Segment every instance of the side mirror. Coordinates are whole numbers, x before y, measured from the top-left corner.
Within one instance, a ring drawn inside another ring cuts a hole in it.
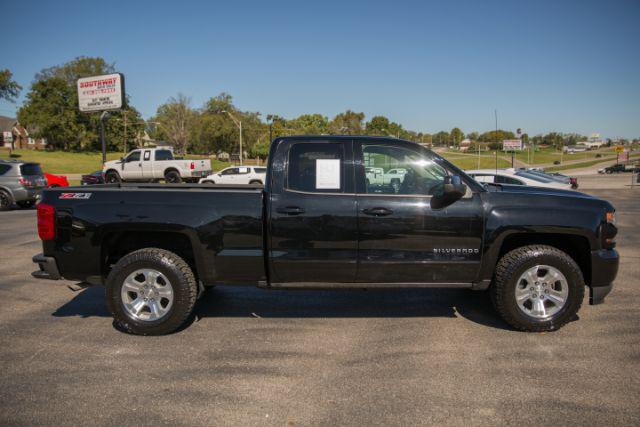
[[[455,175],[453,176],[445,176],[444,181],[443,191],[444,195],[454,199],[454,201],[459,199],[463,197],[466,193],[467,187],[461,180],[460,176]]]
[[[444,176],[443,189],[441,194],[434,196],[431,200],[431,206],[435,209],[439,209],[450,205],[464,196],[467,190],[467,186],[461,180],[460,176],[455,175],[451,176]]]

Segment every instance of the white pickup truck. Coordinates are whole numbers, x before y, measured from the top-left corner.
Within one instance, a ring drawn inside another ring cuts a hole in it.
[[[212,172],[211,161],[202,159],[192,160],[174,159],[172,150],[157,148],[135,149],[119,160],[105,162],[103,169],[106,183],[115,183],[123,181],[132,182],[151,182],[163,179],[168,183],[197,182],[200,178],[208,176]]]

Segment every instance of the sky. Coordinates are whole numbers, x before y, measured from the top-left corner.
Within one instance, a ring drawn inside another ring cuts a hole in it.
[[[3,21],[0,42],[0,69],[9,68],[24,89],[16,105],[0,100],[0,115],[13,115],[24,99],[37,71],[82,56],[102,56],[124,74],[130,102],[148,119],[167,98],[182,93],[191,98],[193,107],[201,107],[207,99],[224,91],[232,95],[237,108],[291,118],[306,113],[320,113],[330,118],[347,109],[364,112],[368,118],[380,113],[414,131],[431,132],[459,127],[465,132],[490,130],[495,127],[494,110],[498,110],[498,127],[510,130],[520,128],[531,135],[551,131],[600,134],[604,137],[640,138],[640,0],[438,1],[224,1],[51,1],[3,0]]]

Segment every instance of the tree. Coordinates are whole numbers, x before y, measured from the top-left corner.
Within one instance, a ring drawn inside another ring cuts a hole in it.
[[[450,136],[452,144],[457,147],[464,138],[464,133],[457,127],[456,127],[451,130]]]
[[[294,119],[289,122],[290,127],[294,129],[297,134],[329,134],[329,123],[328,118],[319,114],[304,114]]]
[[[365,116],[363,112],[356,113],[351,110],[348,110],[343,113],[337,114],[329,124],[329,129],[332,134],[358,135],[363,133],[364,128],[363,124]]]
[[[510,131],[499,130],[495,131],[496,130],[492,131],[486,132],[478,136],[478,141],[485,142],[493,142],[501,144],[503,140],[508,139],[514,139],[515,137],[514,133]]]
[[[88,57],[80,56],[64,64],[44,69],[35,75],[35,81],[47,80],[54,77],[63,79],[69,84],[75,86],[78,79],[85,77],[97,75],[115,73],[115,65],[108,63],[101,57]]]
[[[81,113],[78,108],[76,83],[78,78],[115,72],[114,66],[101,58],[79,57],[67,63],[45,69],[38,73],[31,87],[24,104],[18,112],[18,119],[29,131],[33,136],[46,138],[49,146],[53,148],[70,150],[91,149],[99,149],[99,113]],[[138,112],[126,102],[121,111],[112,112],[105,129],[108,150],[124,149],[125,139],[129,147],[143,127],[142,120]],[[125,116],[127,122],[125,135]]]
[[[88,115],[81,115],[77,106],[77,98],[72,87],[62,78],[54,77],[34,82],[24,104],[18,112],[18,119],[28,130],[32,136],[46,138],[49,146],[54,148],[67,150],[87,147],[97,136],[91,129]]]
[[[172,97],[158,108],[156,115],[153,120],[157,125],[157,134],[161,139],[165,139],[173,143],[176,151],[180,153],[185,153],[189,145],[191,135],[190,133],[197,116],[196,112],[190,107],[191,99],[182,94],[178,94],[176,97]]]
[[[22,87],[12,79],[12,72],[7,69],[3,69],[5,70],[0,70],[0,99],[6,100],[10,102],[15,102],[16,98],[18,97]]]
[[[434,146],[446,146],[449,144],[450,140],[450,136],[448,132],[444,131],[441,131],[433,135],[432,140]]]
[[[466,137],[472,141],[478,141],[479,136],[479,132],[475,131],[474,131],[467,134]]]

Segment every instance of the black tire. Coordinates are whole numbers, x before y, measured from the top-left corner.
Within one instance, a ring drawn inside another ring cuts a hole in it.
[[[23,201],[17,202],[17,205],[21,208],[31,208],[35,205],[35,201],[31,200],[27,200],[29,201]]]
[[[557,330],[573,319],[580,308],[584,297],[585,283],[581,270],[575,261],[566,253],[552,246],[540,245],[533,245],[517,248],[507,253],[500,259],[496,267],[494,280],[490,289],[491,299],[496,310],[504,320],[516,329],[523,331],[540,332]],[[566,301],[560,310],[551,317],[544,319],[540,319],[527,315],[517,305],[515,295],[517,283],[523,273],[528,269],[537,265],[546,265],[556,268],[565,276],[568,286],[568,295]]]
[[[263,185],[262,181],[260,180],[253,180],[249,182],[250,185],[253,184]]]
[[[12,197],[6,191],[0,190],[0,211],[7,211],[11,209],[12,203]]]
[[[120,175],[115,171],[108,171],[105,175],[105,183],[113,184],[114,183],[120,183],[121,181]]]
[[[174,170],[172,170],[165,173],[165,182],[168,183],[182,183],[182,178],[178,172]]]
[[[192,314],[198,294],[198,286],[194,275],[188,264],[176,254],[166,250],[155,248],[145,248],[130,253],[119,260],[108,275],[106,288],[107,302],[108,307],[114,318],[115,325],[119,330],[138,335],[164,335],[175,331],[185,324]],[[122,300],[121,291],[124,281],[132,272],[144,268],[149,268],[159,271],[167,277],[173,290],[174,300],[170,309],[164,317],[153,321],[136,319],[128,313]]]

